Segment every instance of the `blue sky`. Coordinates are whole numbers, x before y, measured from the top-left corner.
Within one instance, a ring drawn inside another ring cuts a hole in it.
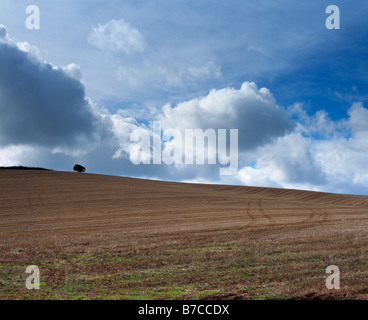
[[[34,90],[27,84],[17,84],[24,69],[12,65],[8,50],[3,50],[0,59],[8,68],[1,70],[3,87],[0,96],[0,108],[12,121],[0,123],[0,165],[18,164],[44,166],[60,170],[70,170],[75,162],[82,162],[91,172],[181,181],[258,185],[368,194],[368,176],[365,134],[367,130],[365,121],[368,95],[367,35],[368,31],[368,4],[363,0],[341,1],[317,0],[301,2],[296,0],[226,1],[120,1],[116,0],[66,1],[34,1],[40,9],[41,30],[28,30],[25,26],[27,1],[2,0],[0,6],[0,22],[7,33],[3,48],[15,46],[30,57],[19,56],[31,70],[31,54],[40,64],[51,65],[59,72],[41,72],[28,82],[46,86],[29,106],[26,99],[17,99],[25,92]],[[215,174],[218,170],[212,166],[135,166],[129,160],[129,133],[137,127],[148,128],[150,122],[159,119],[168,127],[182,127],[182,123],[203,128],[239,128],[239,172],[232,177],[222,177]],[[339,5],[341,16],[341,30],[328,30],[325,25],[327,5]],[[58,84],[62,89],[58,103],[53,103],[51,95],[58,91],[51,86]],[[65,134],[56,133],[44,124],[53,122],[65,130]],[[262,114],[272,115],[274,130],[268,130]],[[254,105],[264,94],[261,88],[267,88],[273,100],[268,96],[262,105]],[[25,126],[25,110],[33,110],[32,125]],[[75,101],[81,101],[78,116],[72,120],[67,117],[78,109]],[[203,99],[204,109],[199,112],[195,99]],[[217,101],[211,101],[209,93],[215,89]],[[242,105],[235,104],[234,97],[241,95]],[[214,105],[220,112],[206,114]],[[17,126],[21,128],[17,134],[11,134]],[[73,86],[80,88],[68,93]]]

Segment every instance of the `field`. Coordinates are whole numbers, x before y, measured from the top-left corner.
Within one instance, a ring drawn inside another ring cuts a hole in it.
[[[368,298],[368,197],[270,188],[190,184],[146,180],[90,174],[32,170],[0,170],[0,299],[364,299]],[[326,269],[330,265],[338,265],[341,273],[340,290],[328,290],[325,285]],[[40,290],[28,290],[25,285],[28,275],[25,270],[28,265],[37,265],[40,270]]]

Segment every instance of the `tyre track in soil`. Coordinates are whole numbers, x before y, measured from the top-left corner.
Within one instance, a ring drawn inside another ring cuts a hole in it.
[[[266,214],[264,208],[263,209],[263,204],[261,199],[259,199],[258,202],[258,207],[261,214],[261,216],[267,217],[265,218],[268,220],[269,226],[270,227],[272,228],[275,227],[276,224],[274,219],[268,214]]]
[[[321,223],[326,223],[330,221],[332,216],[332,214],[320,209],[310,208],[312,209],[309,209],[311,212],[308,218],[304,220],[294,224],[295,225],[300,225],[302,229],[316,226]]]
[[[331,213],[327,213],[326,211],[319,209],[311,209],[313,213],[313,219],[311,222],[314,224],[312,225],[316,225],[320,223],[325,223],[331,220]]]
[[[320,210],[322,214],[322,222],[325,223],[331,221],[332,214],[327,212],[323,210]]]
[[[319,214],[317,210],[315,209],[309,209],[310,211],[309,217],[302,221],[296,224],[309,225],[315,225],[318,221]]]
[[[251,206],[252,202],[252,199],[251,199],[247,201],[246,210],[246,217],[249,218],[249,222],[244,225],[241,226],[236,228],[237,230],[241,230],[248,229],[248,228],[256,225],[256,220],[257,220],[254,214],[252,214]]]
[[[249,200],[247,204],[247,210],[246,208],[247,216],[251,219],[250,221],[247,226],[247,227],[254,226],[256,224],[256,220],[257,220],[255,216],[250,212],[252,211],[251,208],[252,200]]]
[[[256,216],[258,215],[252,213],[252,201],[253,203],[256,201],[260,215],[260,217],[265,217],[268,221],[268,225],[266,226],[272,228],[276,226],[276,222],[275,221],[270,215],[265,213],[263,206],[262,200],[260,198],[258,201],[255,199],[249,199],[247,203],[246,214],[250,219],[249,223],[248,223],[244,226],[243,226],[239,229],[244,229],[250,227],[256,226],[258,221],[260,221],[260,218]]]

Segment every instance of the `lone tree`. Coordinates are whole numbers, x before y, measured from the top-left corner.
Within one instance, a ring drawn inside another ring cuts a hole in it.
[[[75,166],[73,168],[74,171],[81,173],[81,172],[85,172],[86,169],[84,169],[86,168],[78,164],[75,164]]]

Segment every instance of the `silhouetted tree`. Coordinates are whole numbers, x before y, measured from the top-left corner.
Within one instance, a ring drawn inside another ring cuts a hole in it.
[[[74,171],[79,172],[85,172],[86,169],[84,169],[86,168],[78,164],[75,164],[75,166],[73,168]]]

